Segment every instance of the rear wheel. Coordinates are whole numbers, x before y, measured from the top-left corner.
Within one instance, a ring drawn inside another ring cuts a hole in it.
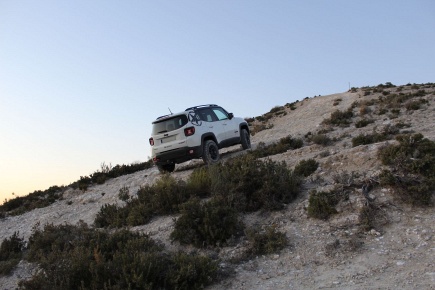
[[[219,161],[220,156],[219,153],[219,149],[216,143],[212,140],[206,140],[204,144],[203,151],[203,156],[202,156],[204,163],[209,164],[213,164]]]
[[[242,147],[244,150],[249,149],[251,148],[250,135],[248,131],[249,130],[243,129],[241,131],[241,143]]]
[[[161,173],[172,172],[174,171],[175,167],[175,163],[171,163],[167,164],[157,165],[158,168]]]

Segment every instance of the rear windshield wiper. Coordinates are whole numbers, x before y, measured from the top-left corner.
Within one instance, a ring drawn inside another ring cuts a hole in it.
[[[159,133],[163,133],[167,132],[167,130],[163,130],[163,131],[158,132],[159,135]]]

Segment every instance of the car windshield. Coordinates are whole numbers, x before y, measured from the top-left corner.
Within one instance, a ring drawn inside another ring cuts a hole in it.
[[[188,121],[187,116],[183,115],[179,115],[172,118],[166,119],[159,121],[154,122],[153,125],[153,130],[152,135],[159,134],[169,132],[180,128],[187,124]]]

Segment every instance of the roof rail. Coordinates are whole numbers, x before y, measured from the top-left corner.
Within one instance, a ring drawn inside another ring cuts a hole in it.
[[[194,110],[201,107],[218,107],[218,105],[214,104],[209,104],[205,105],[200,105],[192,107],[185,109],[185,111]]]
[[[172,115],[174,114],[169,114],[167,115],[160,116],[155,120],[158,120]]]

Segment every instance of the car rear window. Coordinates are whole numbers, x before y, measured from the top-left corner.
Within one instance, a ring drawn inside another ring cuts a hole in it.
[[[188,120],[186,115],[179,115],[181,116],[176,116],[172,118],[159,121],[153,122],[153,130],[152,134],[154,135],[172,131],[180,128],[187,124]]]

